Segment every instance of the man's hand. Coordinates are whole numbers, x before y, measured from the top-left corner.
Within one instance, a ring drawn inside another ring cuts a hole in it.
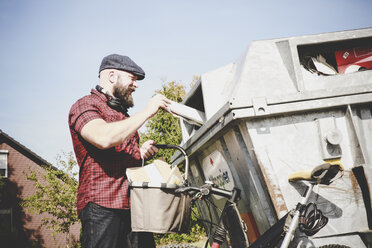
[[[146,107],[145,110],[148,111],[150,118],[154,116],[160,108],[167,110],[169,104],[171,103],[169,99],[168,99],[164,96],[160,94],[157,94],[151,98]]]
[[[158,148],[157,148],[154,146],[155,142],[151,140],[149,140],[142,144],[142,145],[140,149],[141,154],[141,158],[146,159],[150,158],[155,154],[158,152]]]

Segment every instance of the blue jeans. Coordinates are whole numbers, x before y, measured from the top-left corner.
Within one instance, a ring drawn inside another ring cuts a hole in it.
[[[154,238],[152,233],[138,232],[131,232],[130,211],[128,210],[111,209],[102,207],[94,203],[89,202],[81,213],[80,217],[82,224],[82,238],[81,242],[83,248],[155,248]]]

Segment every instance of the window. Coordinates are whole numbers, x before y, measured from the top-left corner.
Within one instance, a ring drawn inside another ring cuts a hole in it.
[[[10,233],[11,233],[12,229],[12,209],[0,209],[0,235],[6,235]]]
[[[0,150],[0,176],[7,178],[8,176],[8,151],[6,150]]]

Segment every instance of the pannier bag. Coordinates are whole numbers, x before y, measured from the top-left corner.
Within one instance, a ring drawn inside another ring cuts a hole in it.
[[[131,219],[132,231],[137,232],[171,233],[183,233],[188,231],[191,213],[191,197],[185,194],[175,193],[175,190],[178,186],[174,184],[151,185],[151,183],[147,183],[139,184],[131,183],[130,187],[131,209]]]
[[[130,182],[131,216],[131,221],[132,231],[137,232],[170,233],[182,233],[188,231],[191,214],[191,197],[187,195],[174,192],[181,185],[188,185],[187,181],[189,165],[188,157],[183,148],[175,145],[159,144],[154,145],[160,149],[177,149],[185,156],[185,173],[183,176],[176,166],[170,167],[165,161],[155,160],[152,164],[141,167],[127,169],[127,177]]]

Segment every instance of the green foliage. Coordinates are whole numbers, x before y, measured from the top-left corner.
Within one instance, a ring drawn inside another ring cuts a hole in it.
[[[155,240],[157,245],[163,245],[175,243],[193,243],[202,239],[206,237],[205,231],[204,229],[199,223],[194,215],[191,215],[190,229],[189,233],[177,234],[154,234]],[[198,211],[196,206],[193,207],[193,212],[198,216],[199,216]]]
[[[146,128],[146,132],[140,134],[141,139],[141,144],[148,140],[153,140],[159,144],[180,144],[182,140],[180,124],[179,119],[175,117],[169,113],[165,111],[159,111],[156,115],[147,122],[145,126]],[[185,86],[176,82],[177,81],[172,81],[167,84],[163,84],[161,90],[155,92],[164,95],[169,99],[176,102],[182,102],[182,101],[186,94],[185,90]],[[169,164],[171,161],[171,157],[175,151],[168,149],[162,149],[156,155],[153,159],[158,159],[156,158],[163,157]],[[151,162],[151,160],[147,162]]]
[[[140,134],[141,140],[141,144],[148,140],[153,140],[159,144],[173,144],[178,145],[181,143],[182,139],[180,124],[179,119],[165,111],[160,111],[146,123],[146,132]],[[197,241],[203,237],[205,237],[204,229],[197,223],[196,219],[192,215],[192,219],[190,225],[190,232],[187,234],[154,234],[157,245],[173,243],[189,243]],[[162,85],[162,89],[155,92],[164,95],[169,99],[176,102],[182,102],[186,95],[185,86],[174,81]],[[171,163],[171,158],[175,151],[171,149],[161,149],[148,163],[155,159],[162,157],[169,163]],[[193,211],[198,211],[195,207]]]
[[[67,241],[69,242],[69,231],[71,226],[79,221],[75,206],[78,183],[75,178],[78,173],[74,169],[77,163],[74,159],[74,155],[71,151],[69,154],[64,154],[66,161],[59,155],[57,159],[57,167],[62,169],[57,169],[49,165],[45,166],[45,173],[40,175],[35,172],[30,170],[28,174],[25,173],[28,180],[34,182],[35,190],[35,194],[25,199],[22,204],[25,207],[31,212],[41,214],[47,213],[49,216],[42,219],[42,225],[45,225],[56,233],[62,233],[66,234]]]

